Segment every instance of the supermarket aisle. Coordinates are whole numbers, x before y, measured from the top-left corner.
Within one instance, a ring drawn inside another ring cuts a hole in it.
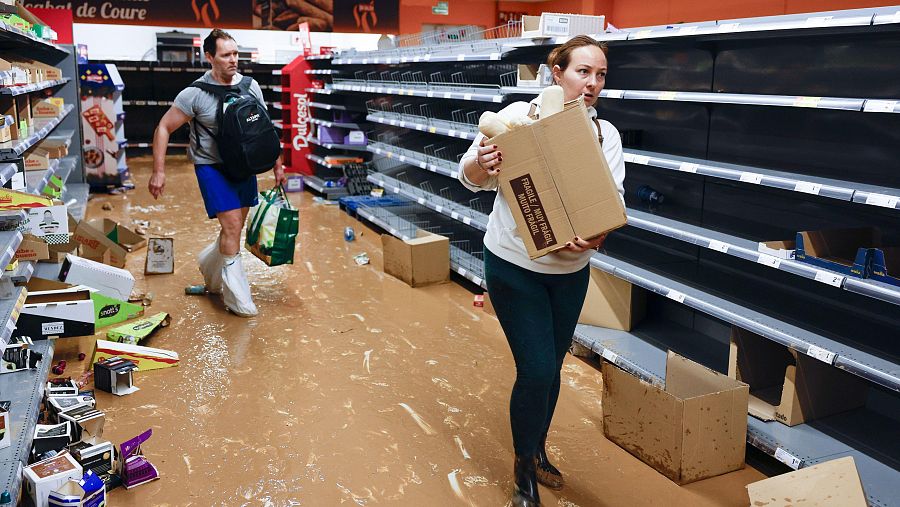
[[[185,285],[203,282],[196,268],[195,254],[213,238],[212,223],[202,219],[202,205],[190,165],[170,163],[166,195],[155,203],[146,191],[150,160],[129,159],[138,189],[125,196],[101,196],[91,201],[88,216],[150,221],[150,234],[176,237],[176,274],[142,279],[144,253],[132,254],[128,266],[155,297],[151,311],[169,311],[173,323],[146,344],[176,350],[181,356],[180,367],[136,374],[139,392],[121,399],[98,391],[98,406],[108,414],[105,435],[116,444],[150,427],[155,431],[144,450],[163,478],[128,492],[119,488],[110,495],[114,506],[181,505],[450,505],[503,506],[511,486],[512,455],[506,406],[513,375],[512,360],[496,321],[472,306],[472,294],[455,283],[415,290],[381,272],[380,237],[336,208],[314,203],[310,193],[292,194],[301,211],[301,237],[295,265],[269,269],[246,252],[244,256],[261,316],[248,321],[225,313],[218,299],[182,294]],[[545,505],[581,506],[622,505],[747,505],[744,485],[764,477],[752,468],[680,488],[602,437],[599,372],[571,357],[564,368],[564,387],[551,436],[552,454],[569,483],[562,492],[541,491]],[[92,346],[89,339],[59,343],[60,359]],[[346,224],[356,228],[358,241],[346,244],[341,233]],[[358,267],[351,258],[362,251],[370,254],[372,265]]]

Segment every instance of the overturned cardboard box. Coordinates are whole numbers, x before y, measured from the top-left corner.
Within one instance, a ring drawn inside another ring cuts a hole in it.
[[[124,268],[126,260],[127,249],[126,249],[107,237],[103,230],[88,222],[83,220],[77,226],[73,236],[73,240],[81,245],[81,256],[88,259],[110,265],[119,268]]]
[[[750,415],[765,421],[775,420],[787,425],[792,426],[837,413],[865,406],[868,389],[867,382],[862,379],[819,360],[740,328],[732,327],[728,372],[728,376],[749,384],[750,388],[748,411]]]
[[[852,456],[847,456],[773,477],[747,485],[751,506],[768,507],[810,506],[821,507],[866,507],[868,503]]]
[[[665,388],[649,384],[605,361],[602,365],[603,383],[603,429],[606,437],[678,484],[684,484],[719,475],[743,468],[745,456],[749,386],[671,352],[667,354]]]
[[[382,236],[384,272],[401,280],[413,287],[418,287],[431,284],[444,282],[449,279],[449,238],[419,230],[416,238],[404,241],[387,234]]]
[[[646,291],[626,281],[595,268],[591,268],[590,282],[578,323],[587,325],[629,331],[639,322],[643,319],[646,311]]]
[[[34,339],[41,339],[92,335],[95,331],[94,312],[94,305],[88,289],[75,287],[57,290],[29,292],[12,336],[28,336]]]
[[[492,138],[489,142],[498,146],[504,157],[503,169],[499,177],[501,193],[509,206],[529,256],[533,259],[564,248],[566,243],[577,237],[591,239],[626,225],[625,209],[583,101],[579,99],[565,104],[564,111]]]

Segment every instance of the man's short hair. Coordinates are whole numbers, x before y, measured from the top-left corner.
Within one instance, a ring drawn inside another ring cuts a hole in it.
[[[229,39],[233,41],[235,40],[232,36],[223,30],[215,28],[210,33],[204,40],[203,45],[204,52],[214,56],[216,55],[217,44],[217,40],[222,39],[227,40]]]

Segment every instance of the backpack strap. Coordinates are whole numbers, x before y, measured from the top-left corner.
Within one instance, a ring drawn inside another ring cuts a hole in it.
[[[531,104],[530,105],[530,109],[527,115],[530,119],[535,120],[537,120],[537,105],[533,103]]]
[[[251,76],[244,75],[239,83],[236,85],[242,94],[248,93],[251,87],[253,80]]]
[[[593,122],[595,123],[597,127],[598,137],[598,141],[602,149],[603,143],[603,139],[602,130],[600,122],[597,118],[593,118]]]
[[[216,125],[221,125],[223,113],[223,104],[226,97],[229,93],[239,92],[240,88],[233,85],[216,85],[198,80],[196,80],[189,85],[189,87],[197,88],[211,94],[217,98],[219,103],[216,112]],[[199,145],[199,137],[196,131],[197,125],[200,123],[195,120],[192,123],[195,133]],[[215,140],[217,137],[210,129],[200,124]],[[244,76],[238,86],[244,82],[248,77]]]

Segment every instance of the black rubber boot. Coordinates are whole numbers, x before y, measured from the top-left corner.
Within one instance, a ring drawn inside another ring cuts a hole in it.
[[[561,473],[554,465],[550,463],[549,458],[546,453],[546,433],[541,440],[537,455],[535,456],[536,474],[538,482],[549,488],[556,490],[562,489],[564,485],[564,480]]]
[[[514,465],[514,492],[512,498],[512,507],[541,507],[538,490],[538,485],[535,466],[535,456],[524,456],[516,455]]]

